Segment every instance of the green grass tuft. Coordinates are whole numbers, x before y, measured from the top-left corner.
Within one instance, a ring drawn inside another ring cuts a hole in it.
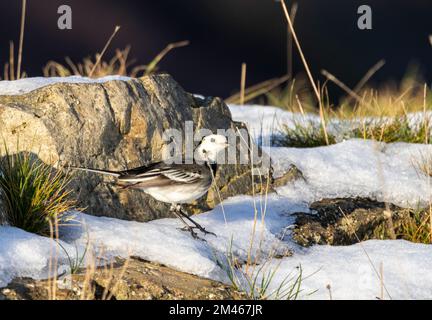
[[[76,202],[70,199],[71,190],[68,187],[70,182],[70,178],[59,170],[58,172],[50,166],[37,159],[33,154],[23,152],[11,155],[6,149],[6,155],[0,159],[0,198],[4,208],[4,219],[7,224],[34,233],[45,236],[52,236],[52,226],[57,224],[64,220],[64,214],[69,211],[75,208]]]
[[[423,121],[424,125],[423,124],[417,127],[412,127],[407,116],[399,116],[399,117],[375,119],[373,120],[364,120],[363,123],[352,122],[351,128],[339,134],[345,139],[355,138],[373,140],[388,143],[398,142],[417,143],[430,143],[431,131],[428,121]],[[294,127],[284,126],[274,139],[276,145],[286,147],[307,148],[323,146],[327,145],[323,128],[320,124],[311,121],[306,123],[300,122],[295,122]],[[327,131],[330,145],[339,142],[336,136],[331,132]]]
[[[397,230],[397,236],[408,241],[417,243],[432,244],[431,224],[431,212],[423,210],[412,210],[410,213],[409,218],[405,219]]]
[[[226,274],[234,290],[244,293],[247,298],[253,300],[265,300],[269,299],[284,300],[296,300],[301,292],[302,280],[304,279],[301,264],[297,268],[285,276],[275,289],[271,290],[270,287],[274,281],[274,277],[279,270],[282,260],[275,257],[270,256],[262,263],[253,265],[249,264],[250,271],[248,273],[246,266],[249,262],[243,262],[238,259],[233,252],[232,247],[233,243],[231,238],[226,254],[219,254],[214,252],[214,258],[216,263]],[[272,260],[279,262],[272,265]],[[313,294],[312,292],[307,295]]]
[[[294,123],[294,128],[285,125],[280,133],[274,137],[274,141],[275,145],[280,146],[286,147],[305,148],[309,148],[323,146],[327,145],[324,131],[321,125],[310,122],[306,124],[302,124],[298,122]],[[335,144],[336,140],[334,136],[330,135],[328,136],[329,144]]]
[[[401,239],[415,243],[432,244],[432,235],[431,222],[432,218],[431,213],[432,213],[431,208],[422,208],[412,209],[408,208],[398,212],[396,216],[393,216],[391,225],[392,230],[386,222],[379,224],[373,231],[374,238],[379,239],[392,239],[392,233],[395,237],[395,239]]]

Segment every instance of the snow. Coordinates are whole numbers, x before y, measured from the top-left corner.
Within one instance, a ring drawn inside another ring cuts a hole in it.
[[[270,146],[270,136],[277,134],[283,125],[293,127],[295,123],[310,123],[319,124],[320,118],[316,115],[293,113],[274,107],[266,107],[250,105],[246,106],[229,105],[234,120],[245,122],[256,140],[263,142],[265,151],[271,156],[274,173],[274,177],[280,177],[293,165],[300,169],[307,181],[300,181],[290,185],[278,188],[278,193],[287,197],[292,202],[303,203],[306,208],[308,203],[324,198],[339,197],[353,197],[358,196],[371,197],[381,201],[388,201],[401,206],[409,207],[423,206],[429,203],[431,199],[431,190],[430,181],[421,173],[416,165],[423,159],[429,159],[432,152],[432,146],[420,144],[399,143],[387,144],[369,140],[355,139],[345,140],[341,138],[339,143],[329,146],[313,148],[287,148]],[[328,123],[328,131],[340,134],[345,130],[353,127],[352,123],[333,120]],[[411,113],[408,120],[414,125],[423,119],[423,114]]]
[[[60,228],[62,246],[73,256],[77,247],[80,256],[88,245],[95,257],[103,256],[107,260],[114,257],[138,256],[144,259],[157,262],[194,274],[227,282],[227,277],[216,264],[214,255],[224,255],[231,241],[233,241],[233,252],[242,259],[246,260],[251,234],[243,230],[252,230],[254,222],[253,208],[254,202],[252,197],[242,196],[227,200],[222,207],[226,213],[227,224],[225,224],[221,205],[208,213],[202,214],[195,219],[209,230],[217,233],[217,237],[206,235],[206,242],[193,240],[189,233],[177,229],[183,227],[178,219],[163,219],[142,223],[111,218],[90,216],[82,213],[75,213],[74,221]],[[0,237],[2,241],[0,248],[0,287],[5,285],[17,276],[30,276],[37,279],[46,277],[49,259],[54,258],[53,250],[57,249],[59,266],[63,270],[67,268],[66,253],[49,238],[34,235],[12,227],[0,227]],[[278,195],[271,195],[271,204],[267,213],[265,226],[258,222],[256,227],[255,244],[262,240],[261,249],[265,252],[270,252],[278,241],[275,235],[284,226],[293,221],[290,217],[278,215],[281,205]],[[286,245],[280,242],[281,251]]]
[[[279,266],[279,270],[291,270],[300,264],[304,277],[302,283],[300,297],[312,299],[329,299],[329,290],[325,287],[329,284],[333,299],[374,299],[379,298],[390,299],[432,299],[432,278],[430,274],[432,258],[432,252],[430,245],[416,244],[401,240],[396,241],[388,240],[370,240],[355,245],[338,247],[330,246],[314,246],[308,250],[299,251],[291,258],[284,258]],[[269,290],[274,290],[287,274],[283,272],[277,272]],[[381,266],[384,286],[381,288],[380,273]],[[273,261],[274,268],[279,262]],[[368,261],[370,257],[372,264]]]
[[[432,264],[432,252],[429,245],[415,244],[400,240],[394,241],[368,241],[346,247],[316,246],[302,249],[291,241],[289,230],[294,221],[293,212],[308,211],[308,203],[323,197],[338,196],[366,196],[389,199],[399,204],[416,205],[420,201],[427,201],[430,194],[428,179],[417,172],[412,163],[412,158],[431,151],[430,146],[399,143],[395,144],[378,144],[372,141],[350,140],[332,146],[312,149],[278,148],[268,148],[275,164],[276,174],[281,174],[293,163],[302,170],[306,180],[279,187],[276,192],[265,197],[239,196],[230,198],[214,209],[195,217],[197,221],[209,230],[217,233],[217,237],[206,235],[207,242],[193,240],[187,232],[178,230],[182,225],[177,219],[163,219],[142,223],[76,213],[76,219],[82,223],[61,227],[61,243],[72,257],[76,249],[82,255],[88,242],[95,255],[107,258],[134,256],[164,264],[182,271],[229,283],[227,273],[218,266],[217,259],[226,257],[232,240],[232,253],[241,260],[246,261],[254,223],[254,206],[258,210],[253,255],[270,270],[276,270],[268,292],[274,291],[289,273],[297,274],[299,264],[304,272],[300,298],[307,299],[329,299],[329,292],[326,286],[330,284],[333,299],[374,299],[381,295],[380,281],[376,272],[382,263],[385,287],[393,299],[432,298],[432,279],[429,275]],[[37,279],[46,277],[49,260],[56,245],[52,240],[31,234],[12,227],[0,227],[0,288],[18,276],[30,276]],[[69,269],[64,251],[57,247],[59,273]],[[265,257],[275,253],[283,254],[288,249],[294,250],[293,256],[266,261]],[[378,170],[382,170],[382,182]],[[260,253],[257,249],[261,239]],[[385,298],[390,298],[384,289]]]
[[[131,79],[131,78],[123,76],[108,76],[96,79],[89,78],[80,76],[71,76],[67,77],[41,77],[25,78],[17,80],[8,81],[6,80],[0,81],[0,95],[17,95],[24,94],[42,87],[57,83],[101,83],[114,80],[127,81]]]
[[[317,127],[321,127],[321,121],[319,116],[315,114],[307,114],[295,113],[275,107],[254,105],[239,106],[230,104],[229,108],[231,112],[233,120],[245,122],[250,130],[252,136],[263,145],[267,146],[271,146],[272,137],[276,136],[283,132],[285,127],[294,129],[296,125]],[[354,129],[362,128],[364,123],[371,124],[381,124],[385,122],[391,123],[394,119],[389,117],[371,118],[373,117],[361,117],[363,118],[343,119],[342,120],[333,118],[327,120],[326,127],[327,132],[334,137],[337,142],[341,142],[348,138]],[[429,110],[427,113],[421,112],[408,113],[407,118],[409,126],[413,129],[418,128],[419,124],[423,126],[425,117],[432,121],[432,114]]]
[[[263,144],[268,146],[270,140],[273,135],[278,133],[283,127],[285,125],[289,127],[293,127],[295,123],[301,123],[306,124],[313,123],[318,124],[320,120],[318,116],[309,114],[304,115],[297,113],[288,112],[276,107],[265,107],[257,105],[249,105],[245,106],[233,105],[229,105],[233,120],[245,122],[251,134],[256,140],[262,140]]]
[[[292,148],[266,148],[272,159],[276,177],[283,175],[292,164],[299,168],[306,180],[301,180],[294,184],[281,187],[277,189],[279,194],[287,197],[292,201],[304,201],[308,203],[324,198],[345,197],[354,197],[358,196],[375,198],[380,201],[388,201],[400,206],[408,207],[425,206],[431,200],[431,186],[425,175],[421,173],[416,164],[421,159],[432,153],[432,146],[428,145],[401,143],[387,144],[366,140],[354,139],[326,147],[321,147],[304,149]]]
[[[185,272],[229,283],[228,275],[217,262],[225,259],[230,250],[240,261],[247,261],[250,243],[254,245],[251,258],[275,273],[268,292],[276,290],[288,274],[297,275],[301,267],[303,274],[300,299],[330,299],[329,285],[333,299],[377,299],[383,290],[385,299],[432,299],[432,251],[430,245],[416,244],[400,240],[394,241],[372,240],[349,246],[316,246],[302,249],[291,240],[290,229],[294,222],[293,212],[308,212],[308,206],[311,202],[327,197],[348,197],[363,196],[392,202],[398,205],[414,207],[428,203],[431,197],[430,180],[415,167],[415,162],[432,152],[432,146],[402,143],[387,144],[361,140],[343,140],[333,146],[304,149],[273,147],[267,142],[265,149],[271,156],[276,178],[282,176],[293,164],[301,170],[305,178],[280,187],[267,197],[242,195],[228,199],[211,211],[195,216],[196,220],[208,230],[216,233],[217,237],[205,235],[206,242],[192,239],[189,233],[179,230],[181,223],[178,219],[161,219],[145,223],[93,216],[75,212],[75,221],[60,227],[60,240],[63,250],[54,240],[8,226],[0,226],[0,287],[4,287],[16,277],[48,278],[50,261],[55,258],[59,275],[69,270],[67,255],[78,260],[88,247],[86,263],[91,263],[91,256],[103,257],[104,261],[117,257],[136,256],[166,265]],[[320,122],[316,115],[293,114],[273,107],[251,106],[229,106],[234,119],[246,122],[256,138],[264,141],[284,125],[292,125],[295,121]],[[107,77],[96,80],[78,77],[63,78],[37,78],[14,81],[0,81],[0,94],[21,94],[55,82],[101,82],[113,79],[128,80],[123,77]],[[337,131],[341,123],[330,124],[331,130]],[[240,277],[247,271],[244,267],[235,273]],[[382,288],[379,276],[381,267],[384,280]],[[289,248],[293,251],[293,256],[283,256]],[[281,257],[267,259],[276,253]],[[259,277],[266,273],[257,273]]]
[[[55,244],[51,239],[26,232],[17,228],[6,226],[0,226],[0,287],[4,286],[16,277],[29,277],[37,279],[47,278],[49,269],[48,262],[49,258],[55,256],[56,248]],[[66,270],[66,255],[62,252],[57,252],[57,258],[59,265],[59,275]],[[63,243],[66,249],[72,253],[71,247],[67,243]]]
[[[316,246],[307,249],[298,247],[288,241],[279,241],[276,236],[283,227],[292,224],[293,220],[289,215],[291,205],[282,197],[274,194],[269,196],[264,226],[259,223],[256,228],[256,237],[263,240],[261,257],[266,257],[275,248],[283,253],[288,246],[295,252],[293,256],[280,259],[273,259],[267,262],[266,270],[276,270],[268,291],[273,292],[289,273],[298,274],[298,266],[302,266],[303,276],[300,299],[329,299],[329,294],[326,288],[330,283],[333,299],[374,299],[380,296],[381,284],[376,272],[382,264],[385,287],[393,299],[432,298],[432,277],[429,276],[432,263],[432,252],[429,245],[414,244],[404,241],[382,241],[372,240],[346,247]],[[70,255],[75,252],[75,246],[82,253],[88,242],[96,255],[103,254],[104,258],[135,256],[161,263],[186,272],[229,283],[227,275],[216,263],[216,257],[225,256],[232,238],[233,244],[232,252],[241,260],[246,260],[253,222],[253,197],[240,196],[224,201],[224,209],[227,216],[227,225],[225,225],[220,206],[209,212],[198,216],[196,220],[209,230],[216,231],[218,236],[206,236],[207,242],[193,240],[188,233],[175,229],[182,226],[176,219],[163,219],[144,223],[78,214],[77,219],[83,221],[82,226],[62,227],[62,243]],[[0,236],[2,240],[0,247],[0,287],[5,285],[17,276],[29,276],[37,279],[46,278],[49,260],[56,247],[53,241],[48,238],[37,236],[12,227],[0,227]],[[68,269],[64,251],[57,249],[59,274]],[[372,261],[373,267],[369,261],[368,255]],[[386,292],[384,298],[389,298]]]

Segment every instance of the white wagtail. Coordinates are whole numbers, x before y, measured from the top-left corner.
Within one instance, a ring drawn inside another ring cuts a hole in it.
[[[166,164],[164,161],[152,163],[148,165],[124,171],[114,171],[77,167],[70,168],[112,176],[117,179],[117,184],[125,189],[140,189],[154,198],[159,201],[171,204],[171,210],[185,225],[185,230],[189,231],[194,238],[199,238],[193,229],[198,229],[205,234],[215,234],[206,230],[189,216],[180,205],[188,202],[189,203],[203,196],[210,188],[217,169],[216,159],[218,154],[225,149],[228,145],[226,137],[222,135],[208,135],[202,139],[200,145],[196,148],[195,153],[196,157],[204,163],[200,164],[196,163],[188,164]],[[189,225],[186,221],[192,222],[193,226]]]

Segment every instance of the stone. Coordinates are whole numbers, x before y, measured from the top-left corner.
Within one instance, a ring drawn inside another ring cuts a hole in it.
[[[298,168],[293,164],[291,164],[286,172],[281,175],[282,176],[274,177],[273,180],[272,184],[273,188],[284,186],[295,181],[302,180],[306,182],[306,180],[303,174],[299,168]]]
[[[409,209],[401,208],[389,203],[381,202],[366,198],[337,198],[333,199],[324,199],[310,204],[311,214],[301,213],[295,213],[296,220],[292,235],[294,240],[299,244],[303,246],[310,246],[315,244],[330,245],[349,245],[370,239],[393,239],[397,238],[410,239],[406,233],[404,226],[408,224],[412,224],[415,219],[415,211]]]

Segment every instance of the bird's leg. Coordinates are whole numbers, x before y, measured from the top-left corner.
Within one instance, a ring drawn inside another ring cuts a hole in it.
[[[193,230],[195,228],[191,226],[186,222],[178,209],[178,207],[174,205],[172,205],[170,209],[182,222],[185,226],[182,230],[189,231],[194,239],[199,239],[205,241],[205,240],[198,237],[197,233]]]
[[[179,213],[175,211],[174,214],[182,221],[185,226],[184,228],[180,228],[180,229],[185,231],[189,231],[194,239],[200,239],[206,241],[203,239],[199,238],[197,234],[194,230],[194,228],[187,223]]]
[[[181,213],[179,214],[191,222],[196,226],[194,227],[198,229],[205,234],[210,234],[216,236],[216,234],[212,232],[207,231],[207,230],[191,218],[180,205],[176,208],[178,208],[178,212]]]

